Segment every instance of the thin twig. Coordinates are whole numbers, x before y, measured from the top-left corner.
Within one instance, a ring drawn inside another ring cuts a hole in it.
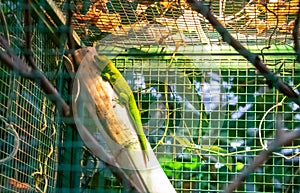
[[[203,120],[204,102],[204,88],[203,90],[204,86],[206,77],[206,73],[204,72],[202,76],[202,81],[201,85],[202,87],[201,96],[200,111],[199,124],[198,139],[198,145],[202,144],[201,143],[202,131]]]
[[[9,57],[16,63],[21,63],[23,62],[18,56],[10,46],[9,41],[2,36],[0,34],[0,46],[1,44],[3,48],[6,52],[8,56]],[[21,68],[23,72],[27,71],[26,66],[20,66],[20,68]],[[3,53],[5,53],[4,51]]]
[[[265,7],[265,9],[274,15],[276,19],[276,24],[271,34],[268,39],[268,43],[267,46],[266,46],[261,49],[262,61],[265,62],[264,53],[263,51],[266,49],[270,49],[271,47],[271,42],[272,38],[276,31],[278,27],[278,21],[279,23],[278,15],[273,11],[269,9],[266,3],[260,3],[261,5]]]
[[[0,3],[0,20],[2,24],[3,27],[4,25],[5,36],[6,34],[6,38],[8,41],[9,46],[10,44],[10,40],[7,22],[5,16],[3,9],[4,6],[3,5],[1,1]]]
[[[33,59],[32,54],[32,42],[31,44],[32,38],[32,33],[31,26],[32,28],[31,10],[31,0],[24,0],[24,23],[25,41],[25,48],[23,52],[23,54],[28,64],[34,70],[38,70],[38,68],[36,64]]]
[[[13,159],[16,155],[19,149],[20,143],[20,138],[18,133],[12,124],[9,124],[6,119],[6,118],[0,115],[0,119],[5,125],[4,130],[1,130],[1,132],[5,131],[9,133],[14,136],[14,145],[13,143],[14,148],[11,153],[6,156],[5,158],[1,158],[0,160],[0,164],[3,164]]]
[[[76,48],[73,36],[72,19],[74,11],[71,6],[71,2],[70,0],[66,0],[66,8],[67,12],[66,17],[65,31],[63,31],[63,35],[67,38],[68,42],[69,49],[74,65],[75,63],[76,70],[80,63],[77,60],[76,62],[76,58],[74,54]]]
[[[267,148],[267,147],[263,142],[262,134],[261,130],[263,122],[265,121],[266,117],[273,109],[279,107],[277,106],[282,106],[283,103],[281,102],[277,104],[268,109],[265,113],[260,121],[258,129],[259,138],[260,142],[260,144],[265,151]]]
[[[278,107],[283,105],[284,102],[287,97],[285,95],[282,100],[275,105],[268,109],[263,116],[259,124],[258,131],[260,143],[262,147],[262,149],[266,150],[268,149],[266,145],[263,143],[262,134],[261,130],[263,122],[264,122],[267,115],[275,108],[277,109]],[[297,153],[295,154],[289,157],[288,157],[283,154],[274,152],[273,154],[277,155],[278,156],[283,157],[285,159],[291,159],[297,156],[299,154]],[[292,89],[295,90],[300,86],[300,85],[299,83],[298,85],[297,85]],[[277,113],[277,110],[276,111]]]
[[[267,83],[270,87],[274,87],[293,101],[297,104],[300,105],[300,96],[295,92],[286,84],[283,81],[280,77],[278,77],[270,71],[267,67],[261,60],[257,54],[252,53],[241,44],[241,43],[231,36],[227,29],[224,27],[210,11],[210,8],[201,1],[193,0],[187,0],[187,1],[193,9],[201,14],[209,21],[222,37],[224,41],[228,43],[230,45],[241,55],[254,65],[259,72],[266,78],[267,82]]]
[[[297,176],[298,176],[299,171],[300,167],[298,167],[294,174],[294,176],[293,174],[290,180],[287,184],[289,185],[286,189],[284,193],[287,193],[291,191],[289,191],[293,183],[294,178]]]
[[[169,85],[168,76],[169,76],[168,73],[171,67],[176,54],[180,46],[180,43],[178,43],[177,42],[176,47],[171,57],[169,64],[167,65],[166,74],[164,82],[164,88],[165,106],[166,111],[165,122],[166,122],[164,132],[162,136],[159,141],[158,141],[153,149],[154,150],[164,143],[164,140],[167,135],[168,129],[169,129],[170,111],[168,97],[168,83]]]

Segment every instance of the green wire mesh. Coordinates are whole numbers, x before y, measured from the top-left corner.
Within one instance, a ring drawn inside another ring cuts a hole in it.
[[[0,91],[1,95],[0,104],[0,169],[0,192],[7,193],[18,192],[56,192],[58,164],[58,142],[60,134],[60,127],[56,119],[56,107],[47,97],[45,93],[40,89],[39,84],[33,82],[8,69],[0,61],[0,67],[1,71],[0,78]],[[23,6],[21,1],[1,1],[1,24],[0,34],[7,39],[10,45],[17,54],[22,55],[22,46],[24,46],[24,33],[23,12],[19,8]],[[33,29],[31,42],[32,44],[33,58],[37,65],[54,83],[55,73],[53,69],[57,67],[58,50],[49,38],[50,35],[39,29],[44,28],[43,24],[33,19]],[[2,13],[6,17],[2,18]]]
[[[243,59],[222,61],[212,59],[208,62],[197,56],[187,57],[192,59],[183,59],[179,56],[170,69],[165,67],[170,59],[154,59],[142,57],[130,56],[120,57],[115,60],[115,64],[122,70],[124,75],[135,92],[142,115],[145,132],[166,174],[178,192],[222,192],[227,184],[246,167],[250,165],[255,156],[261,152],[265,144],[274,138],[278,121],[278,114],[284,113],[284,128],[289,129],[299,127],[298,114],[294,112],[295,104],[288,102],[276,106],[284,97],[274,89],[267,88],[261,75],[257,74],[255,69]],[[247,178],[245,184],[236,192],[299,192],[299,140],[294,145],[280,149],[262,168],[257,170]],[[277,64],[271,67],[275,72],[280,68],[282,78],[293,87],[300,83],[299,70],[299,65],[287,55],[281,55],[267,60],[271,64]],[[222,109],[224,117],[217,121],[208,110],[214,99],[207,92],[213,92],[214,81],[219,81],[223,88],[221,95],[226,104]],[[216,140],[211,148],[202,150],[199,145],[203,143],[202,139],[210,129],[210,122],[217,122],[220,128],[217,133]],[[90,185],[91,189],[101,187],[108,191],[116,192],[121,191],[110,186],[111,181],[104,169],[98,166],[96,178],[99,182],[99,173],[108,180],[106,186],[102,183],[93,181]],[[191,106],[187,107],[181,100],[185,96],[188,102],[194,105],[198,104],[199,111],[193,116],[186,115],[193,110]],[[169,84],[166,92],[165,87],[165,76],[170,80],[175,81],[175,85]],[[166,103],[168,103],[169,109],[168,125],[166,121]],[[187,91],[191,86],[196,94],[192,97],[187,95],[191,94],[191,90]],[[186,139],[194,145],[184,142],[179,139]],[[174,71],[179,72],[174,79]],[[211,90],[204,89],[211,86]],[[179,92],[182,87],[184,92]],[[181,81],[186,77],[187,81]]]
[[[46,100],[45,96],[36,85],[29,81],[13,76],[9,82],[10,87],[5,89],[10,91],[2,94],[2,96],[9,96],[6,103],[0,103],[5,107],[1,116],[1,186],[1,192],[18,192],[40,190],[50,192],[55,192],[57,164],[57,137],[59,132],[57,123],[55,121],[55,113],[53,104]],[[4,83],[1,89],[5,91]]]
[[[254,68],[243,59],[237,56],[233,59],[227,59],[212,55],[195,56],[187,54],[183,55],[178,54],[177,59],[173,61],[172,67],[168,68],[171,56],[156,56],[157,58],[133,55],[117,56],[114,63],[123,73],[129,84],[134,91],[142,115],[145,132],[166,174],[178,192],[222,192],[227,184],[246,167],[250,165],[255,156],[259,154],[267,143],[274,139],[279,120],[278,116],[283,112],[284,118],[284,128],[289,129],[299,127],[298,114],[294,112],[296,105],[285,100],[284,104],[276,106],[284,97],[275,90],[267,87],[263,78]],[[245,184],[236,192],[297,192],[299,188],[299,140],[294,145],[280,149],[262,168],[257,170],[247,178]],[[91,176],[90,181],[82,181],[85,192],[103,191],[114,192],[122,192],[122,188],[113,186],[116,181],[112,179],[110,173],[101,163],[97,166],[90,163],[95,163],[93,156],[89,154],[89,159],[94,160],[89,162],[84,158],[83,172],[84,176]],[[289,54],[266,56],[266,62],[273,71],[281,73],[281,77],[293,87],[300,83],[299,64],[294,61]],[[225,105],[222,109],[224,116],[220,119],[215,119],[209,111],[214,101],[212,94],[216,85],[222,86],[221,95]],[[212,148],[201,150],[200,145],[204,143],[202,139],[210,131],[210,122],[217,122],[219,129]],[[193,115],[187,116],[192,110],[195,106],[199,111]],[[169,115],[166,119],[166,102],[169,107]],[[192,106],[186,106],[182,99],[186,100]],[[192,145],[179,139],[187,139]],[[165,84],[166,76],[169,82]],[[89,168],[90,173],[86,173]]]
[[[225,186],[246,167],[250,165],[255,156],[259,154],[274,137],[279,120],[280,112],[284,112],[284,128],[295,129],[299,124],[299,115],[293,111],[298,107],[287,101],[280,93],[267,87],[263,78],[254,68],[225,44],[210,24],[200,15],[190,11],[185,2],[179,1],[158,2],[128,1],[112,1],[97,1],[73,2],[76,7],[73,22],[75,30],[85,45],[98,45],[114,58],[114,51],[121,53],[114,61],[117,67],[121,70],[134,91],[142,116],[146,134],[166,174],[178,192],[222,192]],[[278,73],[292,88],[299,84],[299,67],[289,47],[292,43],[291,28],[295,15],[294,1],[285,2],[276,7],[266,7],[253,1],[210,1],[211,9],[232,35],[252,50],[262,56],[264,61],[274,73]],[[246,178],[246,182],[237,192],[299,192],[299,141],[292,146],[280,149],[265,165]],[[94,157],[89,154],[90,162],[84,157],[82,185],[85,192],[121,192],[122,189],[99,160],[96,166]],[[214,119],[209,110],[214,102],[212,86],[216,83],[222,87],[219,94],[226,105],[222,107],[223,118]],[[198,148],[203,144],[202,137],[209,133],[212,121],[219,127],[212,147],[207,149]],[[187,117],[188,112],[192,111],[179,98],[188,97],[187,102],[197,107],[198,114]],[[177,44],[181,44],[170,69],[168,68],[174,48]],[[58,5],[63,11],[66,5],[61,0]],[[166,77],[173,82],[166,85]],[[277,105],[281,100],[286,101],[281,105]],[[207,50],[204,45],[212,45]],[[110,48],[111,44],[118,47]],[[271,48],[265,49],[269,44]],[[90,180],[85,180],[88,175]]]
[[[48,192],[54,192],[56,180],[57,160],[57,141],[56,139],[58,127],[54,120],[54,109],[52,104],[43,99],[43,95],[37,87],[31,83],[20,79],[19,80],[15,79],[15,87],[9,95],[10,95],[16,99],[11,101],[6,113],[8,120],[6,120],[2,117],[3,126],[1,141],[3,144],[1,152],[3,159],[9,155],[11,151],[17,151],[11,159],[1,163],[1,192],[18,192],[26,190],[31,191],[35,189],[46,190],[48,189]],[[17,142],[13,141],[17,138]]]
[[[255,68],[223,42],[218,34],[204,17],[190,10],[189,6],[183,1],[121,1],[117,0],[103,1],[71,1],[69,6],[67,1],[46,1],[32,1],[39,4],[34,12],[32,43],[33,57],[37,65],[60,91],[65,98],[70,99],[71,82],[63,66],[62,53],[66,50],[63,38],[57,39],[57,32],[64,34],[62,26],[65,21],[60,14],[66,16],[70,7],[75,9],[72,25],[80,40],[80,45],[96,45],[112,56],[113,61],[123,74],[134,92],[141,113],[146,135],[161,165],[177,192],[183,193],[210,192],[222,192],[225,186],[253,162],[254,157],[264,150],[275,136],[279,124],[286,130],[298,129],[300,117],[295,103],[291,102],[274,89],[268,88],[264,79]],[[123,192],[123,187],[106,167],[104,163],[96,158],[85,148],[76,133],[71,130],[70,121],[56,116],[55,104],[51,103],[36,83],[22,78],[10,71],[1,64],[0,89],[0,146],[0,160],[4,160],[0,165],[0,192]],[[229,0],[225,1],[207,1],[213,12],[233,36],[253,51],[261,55],[266,65],[293,88],[300,84],[300,66],[296,61],[291,47],[293,42],[291,32],[297,9],[296,5],[297,1],[286,1],[266,7],[254,1]],[[291,145],[280,149],[260,168],[248,176],[237,192],[300,192],[300,184],[299,139]],[[7,25],[1,20],[0,34],[9,38],[12,48],[21,55],[24,36],[23,15],[18,9],[21,1],[1,1]],[[222,104],[220,109],[214,113],[215,105],[221,99]],[[173,52],[179,44],[178,52]],[[269,44],[272,48],[266,49]]]

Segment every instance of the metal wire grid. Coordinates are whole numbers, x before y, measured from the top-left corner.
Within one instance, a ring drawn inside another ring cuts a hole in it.
[[[166,46],[175,45],[179,42],[183,42],[188,45],[217,44],[223,43],[221,38],[204,17],[190,10],[189,6],[183,1],[128,1],[114,0],[104,1],[101,0],[97,1],[71,1],[75,11],[73,23],[76,31],[86,45],[93,45],[93,43],[109,34],[114,35],[114,43],[118,44],[143,45]],[[268,38],[271,38],[271,43],[275,44],[288,45],[292,43],[291,31],[297,10],[297,1],[270,2],[267,7],[254,1],[237,0],[239,1],[228,0],[230,1],[208,1],[212,11],[223,25],[231,32],[234,37],[247,44],[261,45],[269,42]],[[66,6],[65,1],[56,1],[58,6],[63,10]]]
[[[9,96],[6,104],[0,104],[8,108],[4,110],[5,114],[1,116],[1,120],[2,124],[1,129],[1,156],[3,160],[10,155],[13,151],[17,151],[12,157],[1,164],[1,192],[26,192],[40,189],[47,192],[55,192],[57,161],[57,142],[58,126],[54,119],[55,113],[53,104],[46,100],[45,96],[35,84],[29,81],[24,80],[16,76],[11,79],[9,87],[5,89],[3,84],[1,90],[10,90],[2,96]]]
[[[212,62],[205,63],[202,59],[195,59],[197,68],[204,69],[205,73],[195,69],[194,65],[183,66],[192,62],[183,62],[182,70],[188,74],[191,80],[196,79],[206,73],[214,72],[229,84],[223,93],[227,98],[226,117],[223,121],[223,128],[218,136],[220,137],[215,144],[222,153],[217,153],[213,151],[203,152],[199,155],[194,152],[185,152],[187,144],[180,144],[170,137],[165,137],[163,142],[171,145],[161,145],[155,148],[157,143],[163,134],[164,129],[156,129],[165,121],[165,117],[156,117],[147,133],[150,141],[155,149],[163,168],[178,192],[221,192],[227,183],[246,166],[250,164],[252,159],[261,151],[262,145],[257,133],[261,133],[263,139],[272,139],[277,119],[274,113],[269,113],[261,127],[260,122],[268,109],[281,100],[282,96],[266,88],[262,77],[258,76],[255,70],[250,68],[243,59],[236,55],[230,56],[225,54],[233,53],[221,44],[220,49],[223,55],[213,58]],[[246,183],[238,192],[258,191],[263,192],[284,192],[299,191],[299,158],[295,156],[298,152],[297,145],[283,149],[268,162],[263,169],[257,171],[246,179]],[[88,21],[89,17],[86,15],[74,21],[75,28],[87,45],[92,45],[95,39],[101,38],[109,33],[113,34],[112,38],[108,38],[107,42],[100,42],[110,44],[114,43],[132,47],[135,43],[143,46],[152,45],[161,45],[157,34],[164,35],[177,33],[157,23],[147,28],[131,27],[132,36],[127,36],[126,29],[120,28],[119,33],[126,38],[115,36],[113,31],[103,31]],[[134,67],[133,71],[145,73],[148,81],[154,79],[154,83],[150,81],[158,90],[163,89],[164,75],[166,75],[168,60],[162,59],[156,59],[135,58],[128,54],[126,59],[118,59],[116,63],[120,69],[128,71],[128,68]],[[260,46],[267,45],[269,35],[273,32],[272,28],[262,32],[254,26],[245,26],[249,18],[245,17],[233,25],[237,26],[229,29],[237,38],[248,45],[254,44]],[[283,54],[284,50],[276,47],[271,53],[271,57],[266,62],[275,65],[274,71],[282,65],[281,73],[285,80],[295,87],[299,82],[299,73],[291,55],[279,57],[276,53]],[[82,180],[82,185],[87,193],[99,190],[103,191],[120,192],[121,188],[103,167],[98,166],[96,177],[92,177],[92,184],[86,185],[86,181]],[[140,100],[142,114],[145,122],[149,121],[149,112],[161,109],[156,106],[150,106],[154,103],[142,93],[135,96]],[[289,32],[278,28],[273,34],[271,44],[289,45],[292,41]],[[298,115],[293,113],[293,104],[276,108],[291,116],[284,121],[286,128],[292,129],[297,126]],[[203,21],[201,29],[205,29],[209,40],[214,43],[220,43],[218,35],[209,29],[209,24],[198,15],[197,19]],[[230,15],[239,11],[245,6],[245,2],[227,1],[233,8],[226,14]],[[181,128],[176,127],[176,113],[172,112],[173,120],[168,127],[169,134]],[[137,88],[143,89],[143,85],[139,85],[139,81],[135,82],[129,72],[129,81]],[[213,120],[207,118],[207,121],[202,121],[203,133],[207,132],[207,124]],[[197,133],[192,137],[195,143],[199,142],[198,137],[199,128],[195,129],[189,129]],[[170,100],[175,112],[179,111],[179,120],[182,109],[176,108],[177,102]],[[186,36],[198,37],[199,31],[188,31]],[[188,41],[189,45],[199,45],[200,39],[195,38],[194,44]],[[213,11],[218,12],[219,5],[212,3]],[[166,38],[165,43],[173,45],[175,41]],[[191,140],[191,136],[182,128],[184,136]],[[131,15],[131,11],[122,13],[124,18]],[[293,15],[286,17],[288,22],[293,20]],[[92,174],[83,172],[83,178]],[[176,82],[176,85],[188,85],[184,83]],[[133,7],[125,5],[127,11]],[[81,169],[86,170],[88,165],[84,165]],[[193,87],[197,86],[196,82],[192,82]],[[189,50],[204,51],[195,48]],[[260,17],[267,17],[265,12]],[[155,101],[160,104],[166,101]],[[202,108],[203,113],[208,107]],[[269,18],[268,22],[275,22]],[[104,18],[102,22],[108,22]],[[153,36],[149,35],[149,29]],[[191,21],[187,18],[185,22]],[[180,64],[180,60],[175,63]],[[159,81],[157,77],[162,77]],[[282,62],[283,57],[286,61]],[[176,68],[181,69],[180,65]],[[282,169],[277,170],[278,166]],[[184,157],[187,154],[191,156]],[[198,76],[192,75],[196,73]]]
[[[6,182],[0,186],[13,192],[26,191],[40,190],[50,192],[54,192],[56,179],[57,155],[56,143],[57,129],[58,127],[54,120],[54,110],[53,105],[48,102],[45,97],[40,91],[37,86],[32,83],[17,78],[14,82],[14,87],[11,91],[10,95],[15,97],[11,102],[7,115],[9,121],[19,137],[19,147],[13,147],[17,149],[17,153],[12,160],[0,166]],[[6,154],[9,149],[4,146],[4,151]],[[18,188],[21,183],[25,187]],[[3,133],[5,137],[8,133]],[[5,139],[0,140],[5,142]]]
[[[259,150],[252,152],[250,151],[252,147],[260,147],[260,143],[256,135],[251,137],[251,131],[252,135],[257,132],[258,123],[264,113],[273,105],[276,100],[276,95],[263,86],[264,82],[258,79],[254,69],[250,70],[242,59],[232,59],[228,60],[225,56],[224,60],[220,59],[214,59],[213,61],[223,67],[221,71],[214,69],[213,72],[217,72],[217,74],[228,81],[233,78],[230,89],[225,90],[224,94],[230,96],[232,89],[240,101],[249,101],[254,104],[247,112],[243,112],[243,108],[247,107],[247,102],[242,102],[234,105],[235,98],[230,98],[231,103],[226,107],[233,112],[228,114],[227,119],[222,126],[229,129],[225,131],[225,138],[227,142],[222,141],[215,143],[220,147],[232,153],[230,149],[247,149],[239,153],[233,153],[234,159],[230,161],[229,156],[225,156],[227,162],[232,163],[237,167],[229,171],[221,164],[219,170],[213,169],[219,166],[213,160],[209,160],[200,164],[192,166],[194,162],[193,156],[199,159],[199,155],[193,155],[191,159],[177,158],[182,154],[176,150],[173,160],[177,159],[177,163],[181,162],[178,167],[169,157],[161,163],[166,171],[172,171],[168,175],[178,191],[185,192],[199,192],[200,188],[204,192],[216,192],[234,176],[238,171],[238,166],[242,164],[247,165]],[[247,179],[247,182],[241,191],[245,191],[253,189],[263,192],[283,192],[296,191],[299,189],[298,170],[299,161],[298,157],[291,159],[287,159],[275,155],[270,162],[267,163],[265,168]],[[170,60],[148,60],[144,58],[136,59],[130,59],[129,55],[127,59],[118,60],[117,66],[126,70],[128,66],[137,65],[136,69],[141,68],[140,72],[153,70],[156,72],[148,75],[148,80],[157,75],[157,72],[166,72],[165,66]],[[292,82],[295,86],[299,81],[299,73],[295,64],[288,56],[287,60],[284,64],[283,72],[283,76],[286,75],[286,82]],[[288,112],[294,117],[285,121],[289,129],[295,128],[297,124],[297,114],[293,115],[291,112],[292,105],[282,106],[286,114]],[[268,121],[268,124],[264,123],[263,137],[268,137],[268,132],[274,131],[274,123],[277,119],[271,117]],[[198,71],[191,67],[183,71],[189,74],[189,79],[198,79],[193,74],[203,75]],[[154,138],[152,145],[156,145],[156,141],[160,139],[162,134],[157,129],[157,133],[148,134],[148,136]],[[284,153],[294,154],[298,151],[295,147],[288,148]],[[118,187],[115,182],[111,181],[110,177],[108,188]],[[140,102],[147,104],[153,101],[141,98]],[[203,60],[201,58],[197,63],[197,67],[203,66]],[[269,63],[273,64],[278,63],[279,59],[271,59]],[[264,93],[254,98],[257,89]],[[211,65],[204,65],[207,69],[204,72],[210,71]],[[160,81],[156,81],[157,87],[163,87]],[[220,154],[213,154],[212,157],[216,157],[221,160]],[[167,130],[175,130],[174,125]],[[237,116],[239,113],[243,113],[242,118]],[[170,101],[175,107],[177,102]],[[233,120],[233,115],[238,117],[237,120]],[[280,37],[274,40],[279,42],[280,42]],[[148,114],[142,111],[145,117]],[[196,82],[191,83],[196,87]],[[287,36],[283,36],[285,42]],[[288,64],[291,68],[285,68]],[[157,122],[165,120],[161,118]],[[247,142],[246,146],[241,142]],[[275,170],[280,166],[281,170]],[[169,153],[172,157],[174,152]],[[185,149],[184,146],[178,149]],[[91,44],[91,40],[86,41]],[[183,82],[178,84],[185,85]],[[209,33],[211,36],[215,33]],[[160,67],[163,63],[164,67]],[[236,143],[228,143],[232,141]],[[146,66],[149,69],[145,70]],[[160,102],[165,102],[165,99]],[[246,133],[245,128],[248,128]],[[173,150],[173,145],[170,145]],[[121,191],[117,188],[116,191]],[[257,43],[255,38],[254,42]],[[159,65],[154,67],[155,64]],[[283,169],[284,167],[289,169]],[[236,68],[231,67],[236,66]]]
[[[22,19],[22,13],[18,8],[19,5],[20,7],[20,2],[11,3],[6,1],[1,1],[2,10],[3,14],[2,16],[6,17],[2,19],[1,20],[1,26],[0,31],[3,36],[7,39],[8,39],[10,44],[14,47],[15,51],[15,52],[20,53],[21,48],[20,45],[22,45],[22,41],[21,37],[23,32],[24,34],[21,17]],[[2,21],[4,19],[5,19],[5,22]]]
[[[56,121],[56,114],[55,105],[48,100],[37,84],[22,78],[16,73],[9,70],[1,64],[1,75],[0,79],[1,83],[0,89],[1,95],[0,108],[1,106],[1,136],[0,140],[1,148],[0,152],[1,158],[0,171],[0,192],[56,192],[57,169],[58,159],[58,139],[60,131],[58,123]],[[58,64],[57,60],[58,50],[54,46],[46,31],[41,30],[41,23],[34,20],[32,28],[33,28],[32,39],[33,57],[38,67],[46,73],[50,78],[54,78],[55,72],[53,69]],[[24,34],[23,16],[20,10],[21,3],[18,1],[1,1],[7,25],[1,24],[1,35],[8,37],[10,43],[16,53],[20,54],[22,50]]]
[[[1,110],[1,114],[3,117],[6,111],[7,113],[7,107],[6,105],[9,98],[9,96],[5,93],[8,93],[9,87],[9,74],[6,69],[1,66],[1,71],[0,69],[1,75],[1,79],[0,77],[1,85],[1,96],[0,94],[1,98],[0,99],[1,99],[0,106],[1,104],[0,108]]]
[[[279,119],[276,112],[284,112],[283,124],[285,129],[293,129],[299,126],[299,113],[294,111],[295,104],[285,101],[283,105],[278,107],[267,113],[269,109],[282,100],[283,96],[276,91],[266,87],[262,76],[258,74],[254,68],[238,55],[235,59],[223,60],[218,56],[206,56],[202,57],[196,56],[177,56],[178,59],[173,61],[171,68],[167,68],[171,57],[163,56],[155,59],[135,56],[129,57],[117,57],[115,64],[122,71],[135,93],[142,115],[145,132],[166,174],[178,192],[222,192],[225,186],[238,174],[242,171],[244,167],[250,165],[253,158],[261,152],[263,145],[268,144],[274,137]],[[299,140],[291,146],[282,148],[261,168],[257,170],[247,178],[244,184],[237,192],[300,192],[299,169]],[[281,77],[292,86],[298,85],[300,81],[299,65],[288,55],[274,55],[266,57],[266,63],[275,65],[271,67],[274,72],[280,69]],[[107,170],[101,164],[96,166],[89,165],[91,171],[96,168],[97,177],[83,172],[83,175],[90,176],[91,180],[90,184],[84,188],[85,192],[92,192],[97,190],[116,192],[122,192],[122,186],[118,186]],[[220,94],[225,105],[220,111],[224,116],[216,117],[209,110],[214,108],[215,98],[218,93],[214,91],[217,85],[223,86]],[[205,141],[212,127],[219,126],[216,136],[211,136]],[[165,86],[166,76],[169,80],[167,91]],[[207,142],[211,143],[211,148],[207,149]],[[87,170],[87,163],[82,169]],[[166,102],[170,110],[167,111]],[[169,117],[165,118],[168,111]],[[201,150],[200,145],[204,145]]]

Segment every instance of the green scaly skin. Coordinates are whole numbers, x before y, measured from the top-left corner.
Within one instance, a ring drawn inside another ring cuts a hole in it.
[[[136,131],[139,139],[140,144],[142,149],[145,153],[148,159],[149,159],[147,146],[147,140],[144,134],[143,128],[142,125],[141,116],[138,108],[132,91],[125,79],[120,72],[114,65],[111,60],[110,60],[105,56],[100,56],[98,55],[94,57],[96,62],[96,63],[102,72],[101,75],[104,80],[109,81],[113,88],[119,96],[118,102],[123,105],[129,110],[129,113],[134,122]]]

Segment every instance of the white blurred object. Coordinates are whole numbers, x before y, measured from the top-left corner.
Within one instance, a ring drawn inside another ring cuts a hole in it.
[[[117,168],[119,173],[123,174],[126,178],[139,192],[164,193],[172,193],[176,192],[169,180],[162,169],[148,142],[148,147],[149,159],[145,158],[145,154],[142,150],[130,116],[126,108],[115,101],[118,97],[109,82],[103,80],[100,75],[100,71],[96,66],[94,62],[94,57],[97,53],[95,49],[90,47],[78,50],[76,54],[84,56],[80,64],[75,81],[73,104],[73,110],[75,122],[79,133],[86,146],[100,159]]]

